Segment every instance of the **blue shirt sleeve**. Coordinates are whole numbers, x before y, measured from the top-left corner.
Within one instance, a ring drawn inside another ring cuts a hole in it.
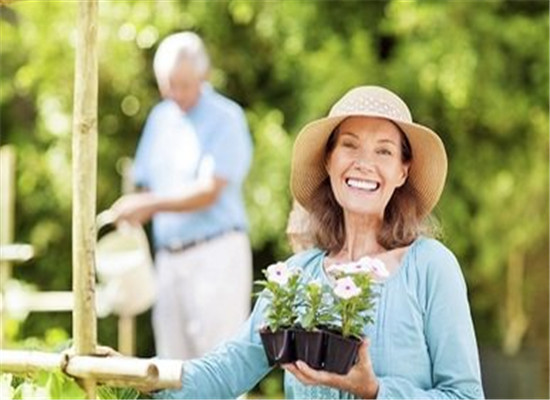
[[[423,282],[420,286],[419,298],[423,300],[425,336],[432,361],[432,389],[427,390],[417,387],[404,377],[396,377],[390,376],[379,378],[379,388],[378,399],[402,398],[442,399],[447,398],[480,399],[484,397],[481,381],[477,345],[467,297],[466,285],[458,263],[453,254],[437,241],[432,241],[431,245],[419,256],[418,264],[422,266]]]
[[[240,108],[235,108],[228,112],[224,120],[219,125],[217,131],[208,147],[208,154],[212,156],[214,160],[214,175],[236,184],[241,184],[245,179],[250,167],[252,159],[252,144],[250,134],[244,113]]]

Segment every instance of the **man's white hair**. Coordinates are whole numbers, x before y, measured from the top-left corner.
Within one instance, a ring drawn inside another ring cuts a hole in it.
[[[187,31],[170,35],[165,38],[160,44],[155,54],[153,65],[154,71],[161,95],[165,97],[168,95],[170,88],[170,78],[174,70],[182,60],[189,61],[198,73],[204,78],[210,67],[210,61],[203,42],[201,38],[195,33]]]

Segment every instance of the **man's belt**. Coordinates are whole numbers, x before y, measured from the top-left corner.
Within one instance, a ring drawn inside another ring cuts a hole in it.
[[[216,239],[233,232],[244,232],[244,229],[239,227],[236,227],[214,233],[198,239],[183,243],[181,242],[173,242],[167,245],[160,246],[159,250],[169,251],[167,252],[174,253],[181,252]]]

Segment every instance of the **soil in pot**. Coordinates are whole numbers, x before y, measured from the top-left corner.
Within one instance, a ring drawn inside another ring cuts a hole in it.
[[[270,366],[278,364],[283,364],[293,362],[297,359],[295,357],[294,340],[294,331],[290,329],[283,329],[273,333],[267,329],[262,329],[260,332],[262,343]]]
[[[324,356],[324,332],[320,330],[308,331],[301,329],[297,329],[295,332],[295,340],[296,358],[305,362],[312,368],[317,369],[322,369]]]
[[[324,364],[324,370],[344,375],[348,373],[351,368],[356,362],[358,355],[358,350],[361,343],[360,339],[353,337],[343,337],[341,334],[327,331],[326,330],[325,335],[326,350]]]

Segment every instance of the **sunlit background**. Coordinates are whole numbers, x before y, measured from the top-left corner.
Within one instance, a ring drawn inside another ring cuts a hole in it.
[[[449,174],[444,194],[436,212],[444,231],[443,241],[456,253],[466,277],[480,350],[486,395],[493,398],[540,398],[548,396],[549,138],[549,6],[547,1],[430,2],[374,1],[157,1],[101,1],[99,21],[99,134],[98,211],[108,208],[121,192],[121,159],[133,156],[146,115],[159,98],[152,70],[152,58],[160,39],[173,32],[190,28],[203,36],[213,60],[212,85],[244,106],[255,142],[255,161],[246,184],[246,202],[250,220],[256,273],[271,262],[286,258],[291,252],[284,232],[291,203],[288,182],[292,140],[305,122],[325,115],[331,104],[353,85],[380,84],[398,92],[411,107],[414,119],[433,128],[441,135],[449,155]],[[14,241],[34,245],[35,259],[14,268],[13,277],[40,290],[68,290],[71,286],[71,137],[76,8],[76,1],[19,1],[5,2],[0,8],[0,89],[1,145],[12,144],[16,152],[16,204]],[[25,318],[11,319],[2,326],[10,346],[56,350],[71,337],[70,313],[31,313]],[[138,317],[137,355],[154,355],[149,312]],[[251,397],[281,397],[281,372],[275,371],[250,394]],[[99,321],[99,342],[116,347],[117,325],[114,316]]]

